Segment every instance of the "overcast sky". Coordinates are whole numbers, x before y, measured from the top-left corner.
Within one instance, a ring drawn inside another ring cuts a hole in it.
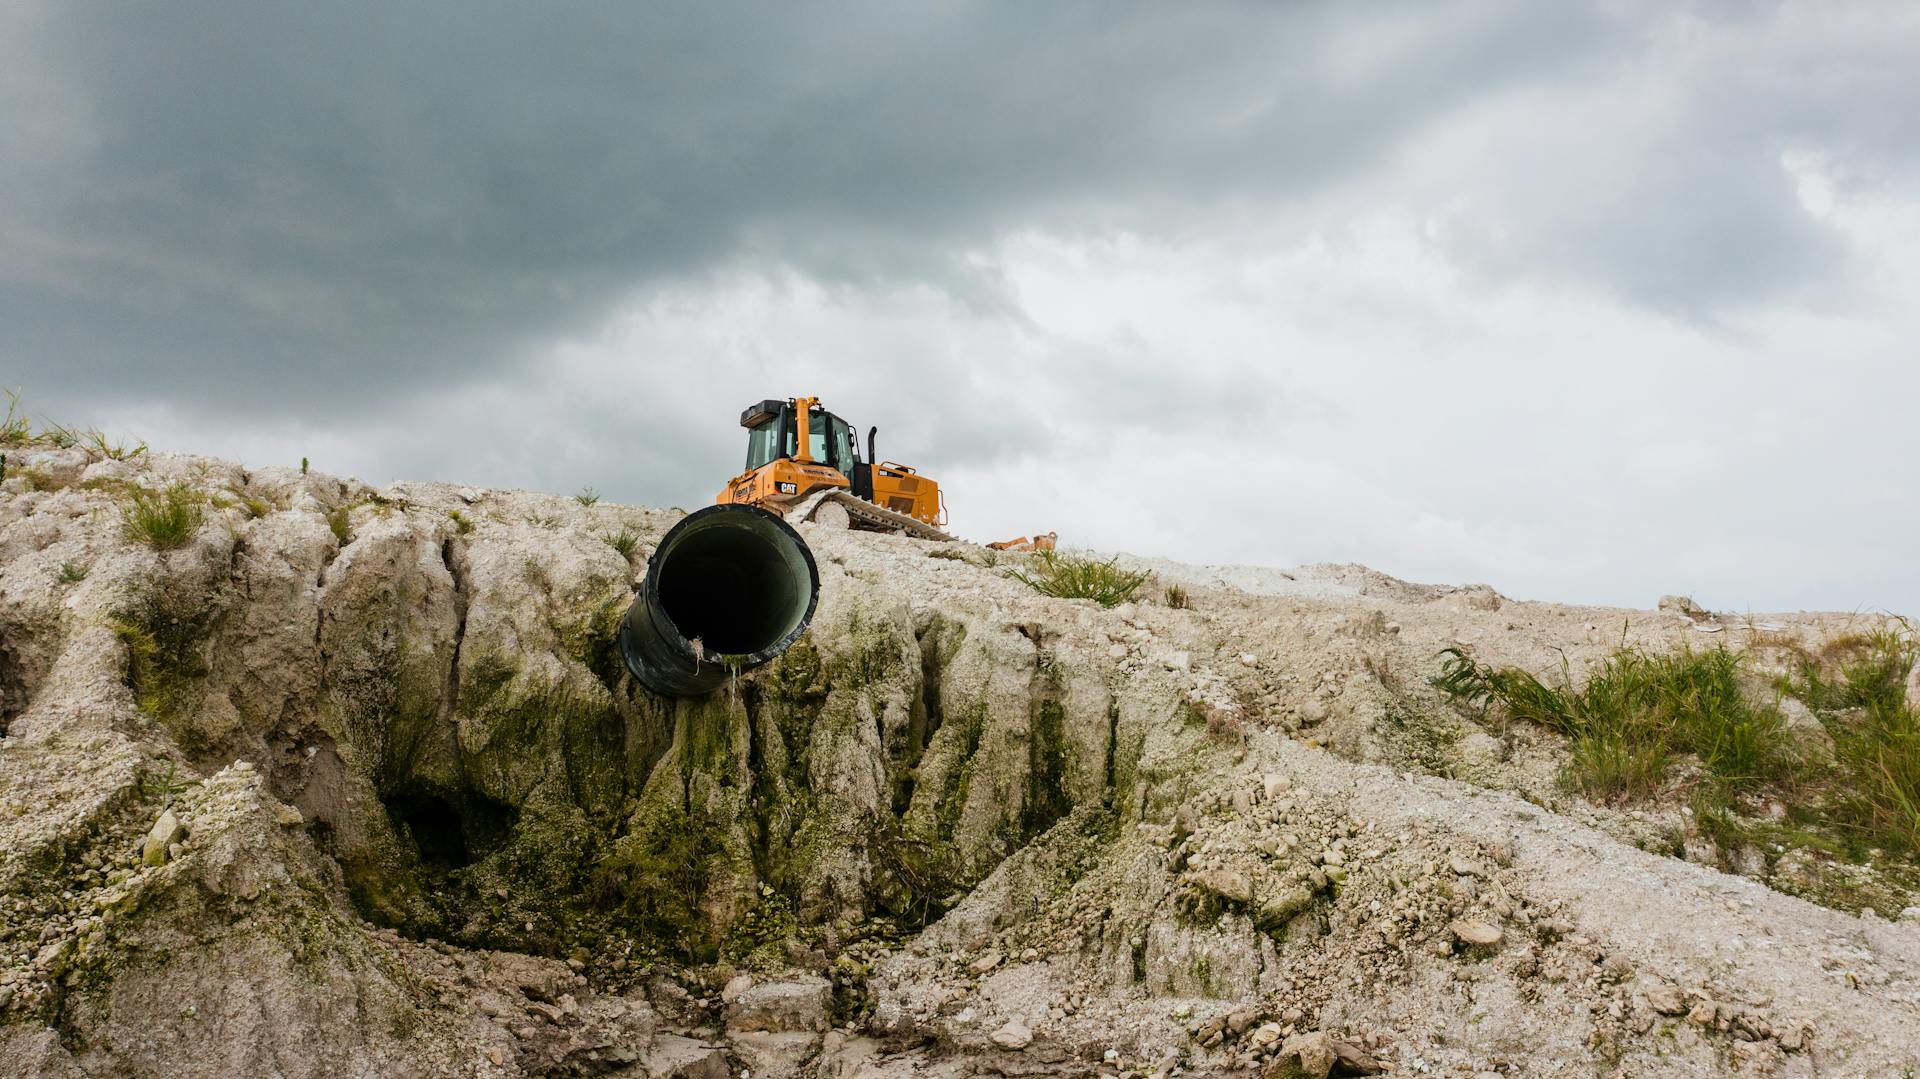
[[[36,413],[188,450],[360,476],[576,491],[590,484],[612,501],[699,506],[741,465],[740,409],[759,398],[813,394],[946,485],[955,531],[980,541],[1051,528],[1075,545],[1209,562],[1359,561],[1410,580],[1487,582],[1520,597],[1649,606],[1666,591],[1732,610],[1920,608],[1920,3],[1605,2],[857,4],[104,3],[0,0],[0,381],[23,388]]]

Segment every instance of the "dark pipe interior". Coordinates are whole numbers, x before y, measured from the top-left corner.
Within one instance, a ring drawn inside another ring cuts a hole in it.
[[[657,576],[661,604],[681,635],[691,641],[697,639],[708,658],[718,654],[746,655],[758,652],[780,642],[804,616],[809,597],[803,593],[804,579],[797,580],[786,549],[776,543],[778,536],[758,529],[709,527],[687,535],[666,552]]]

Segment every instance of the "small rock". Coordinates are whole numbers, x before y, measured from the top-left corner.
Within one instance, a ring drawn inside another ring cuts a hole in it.
[[[1348,1042],[1335,1040],[1331,1043],[1337,1063],[1344,1075],[1373,1075],[1382,1073],[1385,1069],[1380,1062],[1358,1046]]]
[[[1503,751],[1503,744],[1499,739],[1486,732],[1477,730],[1464,735],[1456,745],[1456,752],[1462,761],[1469,764],[1485,767],[1499,764]]]
[[[1189,672],[1192,667],[1191,653],[1184,651],[1174,651],[1165,655],[1162,660],[1163,665],[1169,670],[1179,672]]]
[[[1232,1033],[1237,1035],[1242,1033],[1260,1017],[1260,1010],[1257,1006],[1246,1005],[1235,1009],[1226,1017],[1226,1028]]]
[[[968,970],[975,975],[982,975],[991,971],[1004,961],[1004,955],[997,949],[990,949],[967,965]]]
[[[661,1034],[655,1040],[646,1057],[645,1074],[654,1079],[725,1079],[729,1074],[726,1047],[678,1035]]]
[[[1664,983],[1657,983],[1647,989],[1645,995],[1649,1006],[1662,1015],[1680,1015],[1688,1010],[1681,992],[1674,986]]]
[[[1898,921],[1903,923],[1920,925],[1920,906],[1907,906],[1901,911],[1898,917]]]
[[[722,999],[724,1003],[733,1003],[746,993],[753,986],[753,978],[747,974],[741,974],[734,977],[727,982],[722,991]]]
[[[1709,837],[1701,833],[1695,833],[1685,837],[1682,842],[1682,852],[1685,860],[1697,864],[1717,867],[1720,861],[1720,850],[1716,843]]]
[[[1239,660],[1242,665],[1250,668],[1258,665],[1258,657],[1252,652],[1240,654]]]
[[[1291,787],[1291,780],[1286,776],[1279,773],[1268,773],[1262,776],[1262,787],[1265,798],[1269,800],[1275,799]]]
[[[1659,610],[1683,615],[1691,619],[1697,619],[1707,616],[1708,612],[1701,608],[1691,597],[1676,595],[1665,595],[1660,597],[1657,607]]]
[[[1483,877],[1487,875],[1484,867],[1471,860],[1459,857],[1455,857],[1450,860],[1450,867],[1455,874],[1462,876]]]
[[[1477,920],[1459,919],[1450,923],[1448,927],[1450,933],[1460,941],[1471,946],[1488,947],[1499,944],[1503,937],[1503,931],[1498,927]]]
[[[1245,874],[1227,869],[1210,869],[1196,875],[1191,879],[1194,885],[1231,902],[1242,904],[1250,903],[1253,897],[1252,883]]]
[[[1688,1022],[1701,1027],[1709,1027],[1714,1023],[1718,1012],[1718,1004],[1710,998],[1703,998],[1696,1002],[1687,1015]]]
[[[1282,1036],[1282,1029],[1278,1024],[1269,1022],[1258,1027],[1249,1038],[1254,1045],[1264,1047],[1278,1042]]]
[[[1032,1041],[1033,1036],[1031,1030],[1020,1020],[1016,1019],[1008,1022],[990,1035],[990,1039],[997,1045],[1005,1049],[1017,1051],[1026,1048]]]
[[[1297,1035],[1287,1040],[1280,1049],[1279,1056],[1283,1062],[1297,1062],[1298,1074],[1306,1079],[1325,1079],[1330,1073],[1337,1058],[1331,1038],[1323,1032],[1312,1032]]]
[[[160,866],[169,859],[169,849],[182,842],[187,836],[187,830],[179,821],[173,811],[169,809],[163,812],[151,829],[142,847],[142,861],[148,866]]]
[[[1128,650],[1125,645],[1116,643],[1108,649],[1108,654],[1111,659],[1116,660],[1122,660],[1126,658],[1128,654]]]

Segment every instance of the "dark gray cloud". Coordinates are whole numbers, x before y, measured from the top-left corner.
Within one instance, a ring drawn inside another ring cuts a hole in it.
[[[48,394],[147,395],[309,414],[320,405],[365,407],[515,363],[536,344],[582,326],[638,284],[694,274],[729,260],[766,261],[855,282],[927,278],[991,303],[993,282],[971,279],[957,257],[1013,229],[1181,228],[1194,212],[1237,200],[1286,200],[1336,182],[1451,105],[1523,76],[1547,73],[1617,44],[1626,28],[1575,6],[1510,1],[1374,7],[1371,15],[1410,24],[1411,43],[1383,68],[1344,75],[1328,59],[1367,42],[1351,8],[1317,5],[688,5],[319,4],[31,5],[5,15],[15,73],[0,104],[8,129],[24,133],[0,152],[0,342],[12,374]]]
[[[24,385],[34,411],[182,448],[359,474],[573,490],[590,483],[614,500],[703,502],[741,460],[736,414],[748,399],[808,391],[881,436],[881,450],[949,480],[961,533],[981,538],[1050,526],[1087,543],[1195,558],[1362,560],[1419,577],[1493,580],[1531,594],[1642,603],[1676,588],[1758,605],[1914,603],[1910,566],[1871,537],[1912,534],[1905,515],[1865,532],[1828,523],[1882,515],[1884,495],[1831,477],[1881,475],[1886,460],[1910,460],[1912,209],[1920,183],[1920,21],[1902,0],[1279,3],[505,5],[426,2],[98,4],[0,0],[0,385]],[[1751,521],[1785,488],[1821,502],[1786,525]],[[1166,514],[1151,493],[1176,490],[1210,507],[1208,514]],[[1864,366],[1807,384],[1806,358]]]

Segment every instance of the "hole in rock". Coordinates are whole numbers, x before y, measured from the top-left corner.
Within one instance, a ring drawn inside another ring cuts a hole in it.
[[[388,813],[396,829],[412,840],[424,869],[440,874],[469,865],[504,843],[518,816],[514,808],[477,794],[464,794],[454,800],[436,791],[415,788],[404,790],[386,800]]]

